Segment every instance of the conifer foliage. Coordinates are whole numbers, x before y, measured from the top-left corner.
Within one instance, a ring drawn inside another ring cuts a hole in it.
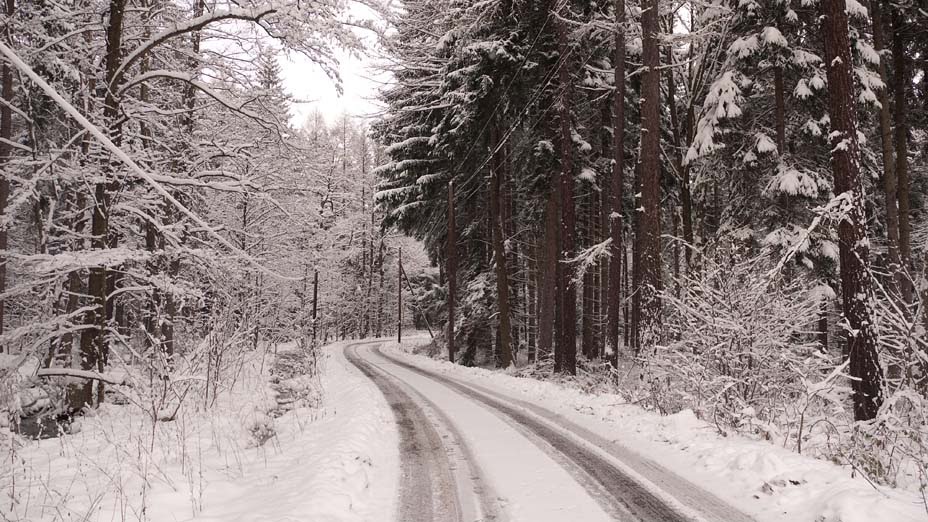
[[[922,173],[928,164],[926,153],[928,85],[924,59],[928,10],[920,0],[802,2],[797,0],[694,1],[656,0],[597,2],[578,0],[473,2],[412,2],[392,20],[397,30],[385,43],[396,79],[383,93],[387,113],[374,127],[375,137],[387,147],[377,198],[392,225],[423,240],[432,259],[445,273],[447,252],[456,251],[457,309],[452,326],[458,363],[507,365],[552,361],[553,371],[571,374],[603,357],[641,377],[625,389],[638,389],[661,408],[702,405],[705,381],[742,395],[705,407],[721,411],[739,428],[746,408],[769,421],[799,426],[799,412],[759,406],[775,392],[758,383],[781,379],[807,383],[813,373],[838,369],[852,389],[843,402],[854,421],[873,421],[869,434],[880,432],[880,419],[900,416],[916,431],[924,419],[898,402],[917,395],[923,406],[926,386],[924,279],[926,246],[916,239],[924,226]],[[756,324],[744,317],[753,302],[772,313],[805,313],[797,320],[769,316]],[[801,386],[787,393],[769,404],[787,404],[805,392]],[[455,230],[449,236],[448,205],[454,206]],[[744,295],[726,297],[718,292],[744,287]]]

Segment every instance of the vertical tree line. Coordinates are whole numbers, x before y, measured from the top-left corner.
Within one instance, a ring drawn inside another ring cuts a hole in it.
[[[693,290],[719,269],[749,260],[761,267],[748,276],[765,288],[816,298],[816,312],[807,318],[821,349],[837,358],[849,357],[857,419],[873,418],[885,391],[879,360],[881,338],[896,339],[895,320],[880,320],[891,308],[910,318],[920,307],[914,284],[925,270],[921,245],[913,244],[913,230],[920,230],[923,188],[908,173],[925,166],[925,60],[912,60],[924,48],[925,14],[910,1],[876,1],[866,9],[848,9],[842,0],[812,6],[796,1],[745,2],[721,9],[711,2],[656,0],[594,4],[580,0],[516,3],[501,1],[489,4],[412,1],[396,19],[397,35],[384,43],[397,65],[396,81],[382,93],[387,116],[374,124],[374,137],[387,147],[377,197],[388,213],[386,223],[423,240],[433,263],[445,269],[453,264],[463,287],[453,295],[456,312],[448,329],[458,363],[503,365],[550,360],[554,372],[576,373],[577,364],[607,356],[614,361],[661,359],[683,335],[679,322],[694,301],[708,297]],[[452,181],[455,191],[452,201],[445,192]]]

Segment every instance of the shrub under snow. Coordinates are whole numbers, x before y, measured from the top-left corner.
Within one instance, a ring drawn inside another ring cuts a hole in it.
[[[883,290],[872,298],[879,331],[879,349],[884,368],[884,403],[877,418],[869,422],[854,422],[851,404],[851,384],[844,347],[845,325],[839,320],[836,335],[832,335],[826,348],[820,342],[819,322],[824,306],[836,299],[828,287],[816,286],[800,277],[774,273],[772,264],[760,258],[711,262],[679,283],[679,291],[668,291],[665,296],[664,343],[641,354],[643,388],[636,390],[645,401],[666,414],[691,409],[702,419],[714,423],[721,432],[735,431],[761,437],[786,447],[844,464],[874,481],[907,487],[925,487],[928,458],[928,404],[924,393],[925,343],[918,313],[904,310],[896,298]]]

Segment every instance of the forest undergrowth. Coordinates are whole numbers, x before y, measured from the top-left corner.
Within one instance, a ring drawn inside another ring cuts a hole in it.
[[[268,452],[280,451],[274,420],[291,411],[297,417],[303,427],[317,418],[322,392],[319,380],[320,363],[313,349],[303,343],[262,342],[255,350],[247,336],[206,336],[193,350],[175,359],[176,371],[162,379],[142,366],[124,366],[128,385],[113,387],[112,399],[61,427],[67,434],[43,440],[32,440],[9,433],[0,443],[0,452],[7,463],[0,471],[0,514],[4,520],[71,520],[75,519],[152,520],[152,513],[185,512],[194,518],[203,510],[216,475],[229,479],[245,478],[249,463],[266,458]]]

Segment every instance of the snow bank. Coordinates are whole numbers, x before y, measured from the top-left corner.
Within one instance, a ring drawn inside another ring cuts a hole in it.
[[[613,394],[592,395],[554,383],[515,377],[502,372],[464,367],[407,353],[394,343],[383,347],[384,351],[427,369],[482,386],[517,399],[538,404],[597,434],[621,444],[677,473],[761,521],[820,522],[868,522],[876,520],[903,522],[928,520],[925,505],[919,493],[872,485],[850,469],[802,455],[768,443],[735,436],[722,437],[714,426],[700,420],[688,409],[667,417],[647,411]]]
[[[269,365],[246,360],[234,388],[220,395],[208,411],[188,400],[174,422],[151,424],[150,417],[134,406],[103,405],[94,415],[82,419],[76,433],[42,441],[16,439],[0,429],[0,459],[16,463],[14,469],[0,465],[0,519],[109,521],[116,520],[274,521],[309,520],[316,522],[382,521],[392,511],[398,463],[396,435],[389,407],[374,385],[342,358],[340,345],[324,348],[319,363],[325,371],[320,379],[298,375],[282,379],[270,376]],[[319,402],[319,387],[325,390],[324,401]]]

